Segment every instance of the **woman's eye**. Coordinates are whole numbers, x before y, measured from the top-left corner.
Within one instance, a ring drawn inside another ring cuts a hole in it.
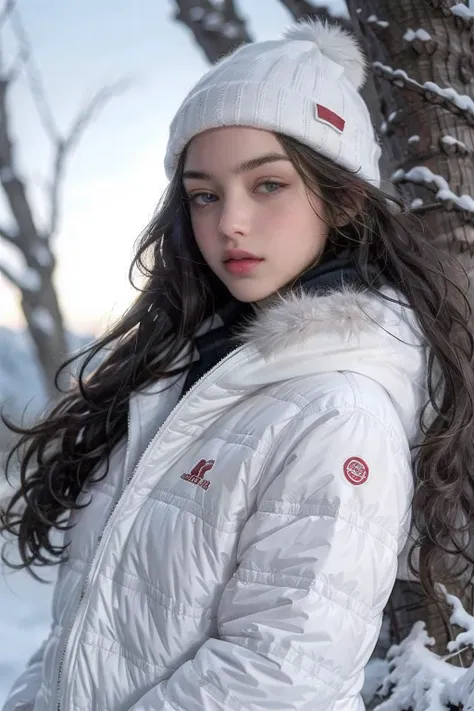
[[[205,192],[197,193],[189,195],[188,199],[190,203],[202,207],[211,204],[216,199],[217,199],[215,195],[211,193]]]
[[[273,193],[285,186],[283,184],[275,181],[265,181],[258,186],[257,189],[264,194]]]

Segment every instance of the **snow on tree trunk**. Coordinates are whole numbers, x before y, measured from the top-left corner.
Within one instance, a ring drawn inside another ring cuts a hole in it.
[[[413,211],[423,217],[423,223],[432,234],[436,245],[457,256],[468,271],[474,270],[474,164],[472,158],[474,148],[473,33],[474,10],[458,0],[363,0],[347,0],[352,20],[364,38],[382,98],[384,121],[378,128],[382,135],[383,149],[390,154],[395,168],[392,178],[414,202]],[[393,88],[387,96],[387,86]]]
[[[473,28],[474,11],[456,0],[371,0],[348,0],[348,6],[355,29],[362,38],[372,66],[384,121],[378,127],[384,153],[388,154],[395,169],[392,176],[384,175],[400,187],[411,202],[413,212],[420,215],[435,244],[458,257],[468,273],[474,273],[474,166],[472,155],[474,149],[473,54]],[[423,620],[439,648],[444,648],[454,634],[445,614],[434,605],[426,605],[415,585],[397,583],[391,601],[397,637],[403,640],[416,620]],[[463,601],[472,610],[472,587],[464,592]],[[474,302],[474,287],[470,286],[470,298]],[[375,123],[378,114],[370,107]]]
[[[175,19],[187,26],[191,31],[197,44],[211,63],[215,63],[220,58],[230,53],[240,45],[253,41],[253,39],[245,21],[238,11],[234,0],[227,0],[223,2],[216,0],[175,0],[176,11],[174,15]],[[309,14],[325,19],[331,18],[329,9],[320,3],[320,7],[315,7],[307,0],[281,0],[281,2],[295,19],[299,19]]]
[[[176,10],[174,14],[175,19],[187,26],[191,31],[197,44],[203,51],[210,63],[214,63],[221,57],[228,54],[241,44],[252,41],[244,20],[240,16],[232,2],[214,4],[211,0],[175,0]]]

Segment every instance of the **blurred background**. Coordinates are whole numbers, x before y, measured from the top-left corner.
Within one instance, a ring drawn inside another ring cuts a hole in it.
[[[0,110],[0,142],[11,147],[10,164],[0,169],[0,349],[0,402],[6,414],[33,418],[48,399],[37,349],[48,362],[58,337],[58,316],[50,305],[55,294],[63,321],[60,325],[72,349],[101,333],[129,304],[134,295],[127,278],[135,241],[149,220],[166,184],[162,166],[169,122],[188,89],[210,65],[185,26],[175,21],[176,6],[172,0],[101,0],[100,4],[91,0],[18,0],[17,4],[3,0],[0,31],[0,69],[3,79]],[[48,631],[52,585],[41,585],[23,573],[3,570],[0,586],[0,706],[12,682]],[[279,34],[292,19],[283,6],[273,0],[240,0],[239,7],[256,39],[267,39]],[[12,204],[26,217],[25,230],[29,244],[17,245]],[[50,291],[36,293],[38,273],[43,273],[45,284],[52,274]],[[0,429],[0,453],[7,451],[8,437],[4,427]],[[334,0],[333,6],[341,9],[342,2]],[[1,496],[9,492],[3,482]]]

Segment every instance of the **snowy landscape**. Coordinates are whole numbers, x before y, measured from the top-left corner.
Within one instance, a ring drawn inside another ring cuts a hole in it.
[[[0,707],[4,700],[9,688],[16,677],[23,669],[28,659],[49,632],[51,610],[52,584],[41,584],[23,571],[6,570],[2,565],[2,575],[0,575],[0,632],[2,643],[0,650]],[[31,342],[27,333],[0,327],[0,405],[6,414],[16,418],[23,416],[27,419],[32,417],[44,406],[44,396],[39,370],[33,355]],[[2,473],[0,484],[0,498],[4,498],[12,490],[5,480]],[[56,574],[55,569],[39,571],[42,577],[53,580]],[[85,342],[85,338],[74,337],[72,341],[73,347],[78,347]]]
[[[132,86],[113,95],[72,160],[61,202],[61,217],[51,251],[57,262],[55,282],[68,329],[99,334],[107,322],[127,308],[131,295],[126,279],[134,240],[146,224],[166,183],[161,164],[169,123],[183,95],[210,63],[184,21],[176,21],[177,0],[143,0],[138,13],[134,3],[51,0],[45,4],[23,0],[20,11],[33,49],[33,95],[45,85],[47,94],[41,109],[57,124],[52,133],[64,136],[82,102],[102,88],[129,79]],[[378,126],[383,147],[408,158],[389,173],[392,184],[416,188],[409,206],[432,230],[438,204],[450,215],[463,215],[471,235],[474,204],[472,173],[474,111],[472,45],[465,40],[474,32],[474,0],[460,0],[456,3],[412,3],[427,27],[405,26],[396,49],[390,44],[394,26],[385,16],[366,13],[363,2],[358,10],[366,33],[384,45],[382,54],[374,43],[373,74],[395,91],[396,101],[389,101]],[[448,595],[453,624],[461,631],[440,654],[435,654],[423,623],[417,623],[404,641],[390,650],[387,659],[369,663],[363,697],[368,703],[381,688],[385,698],[377,711],[474,711],[474,669],[451,665],[452,657],[474,645],[474,617],[466,613],[458,599]],[[37,571],[51,582],[43,585],[24,572],[7,569],[0,564],[0,710],[11,685],[49,632],[55,567]],[[24,327],[20,289],[12,289],[0,278],[0,410],[17,421],[29,422],[45,407],[46,399],[32,338]],[[12,166],[0,169],[0,187],[18,171],[37,217],[39,244],[45,237],[49,214],[43,188],[50,186],[49,164],[53,152],[49,134],[34,126],[35,107],[27,80],[10,87],[12,138],[19,143]],[[268,40],[281,32],[289,21],[288,7],[299,3],[270,0],[237,0],[251,37]],[[35,274],[14,251],[14,232],[9,239],[0,240],[0,261],[6,263],[14,284],[36,290]],[[228,40],[235,36],[236,24],[222,23],[218,12],[205,13],[197,0],[192,18]],[[400,99],[409,97],[412,109],[419,97],[419,117],[436,105],[444,119],[428,127],[413,111],[408,119]],[[10,435],[0,423],[0,501],[13,491],[3,475],[2,464]],[[460,69],[450,64],[449,80],[435,71],[445,66],[444,48],[446,36]],[[332,14],[348,16],[344,0],[308,0],[315,6],[326,5]],[[73,353],[92,338],[69,335],[69,347]],[[0,219],[9,229],[11,217],[0,197]],[[416,65],[427,67],[430,61],[434,81],[425,81]],[[51,255],[38,251],[38,264],[44,266]],[[10,52],[16,63],[17,45],[10,35]],[[441,227],[435,230],[440,244],[447,243]],[[469,53],[456,54],[463,38]],[[451,5],[440,20],[438,6]],[[464,244],[464,231],[458,226],[457,238]],[[454,222],[449,221],[448,234],[450,245]],[[45,318],[40,322],[45,332],[51,324]],[[425,165],[427,152],[433,150],[429,166]]]
[[[21,672],[30,656],[48,634],[50,625],[52,590],[52,585],[42,585],[22,571],[7,571],[0,576],[0,631],[2,642],[0,650],[0,706],[4,702],[9,689],[13,681]],[[48,575],[51,580],[55,573],[48,571]]]

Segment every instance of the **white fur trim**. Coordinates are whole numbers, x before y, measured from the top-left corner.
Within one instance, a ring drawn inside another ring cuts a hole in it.
[[[310,294],[300,290],[281,297],[261,308],[256,318],[239,331],[239,336],[246,342],[254,344],[264,358],[290,347],[304,343],[315,336],[333,334],[343,341],[370,333],[380,332],[380,329],[387,317],[387,301],[369,292],[359,290],[353,287],[346,287],[341,290],[331,291],[322,295]]]
[[[353,35],[339,26],[316,20],[307,20],[291,26],[282,34],[284,39],[314,42],[321,53],[344,68],[344,72],[357,89],[361,88],[365,81],[367,73],[367,63],[359,45]]]

